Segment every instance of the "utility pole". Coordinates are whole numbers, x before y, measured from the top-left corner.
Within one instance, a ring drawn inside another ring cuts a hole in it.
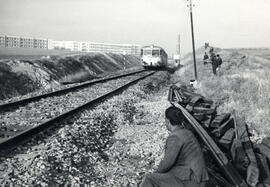
[[[178,36],[178,49],[179,59],[180,61],[180,33]]]
[[[190,14],[191,26],[192,39],[193,55],[194,65],[194,69],[195,81],[197,81],[197,73],[196,60],[195,47],[194,36],[193,25],[193,21],[192,6],[193,8],[192,0],[186,0],[190,2],[189,6],[190,10]]]

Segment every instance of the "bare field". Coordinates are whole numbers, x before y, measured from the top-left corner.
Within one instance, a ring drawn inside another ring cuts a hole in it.
[[[50,55],[57,56],[73,55],[82,54],[87,54],[87,52],[77,52],[66,50],[54,50],[40,49],[36,49],[18,48],[0,48],[0,59],[12,59],[27,60],[38,59],[44,56],[52,56]]]
[[[269,82],[270,78],[270,49],[266,49],[231,49],[221,50],[219,53],[224,61],[218,74],[218,76],[214,76],[212,72],[212,66],[209,64],[203,65],[202,59],[197,58],[198,81],[198,92],[205,96],[215,100],[219,105],[218,112],[231,112],[235,110],[237,115],[245,118],[252,132],[259,135],[258,138],[268,136],[270,132],[269,123],[270,125],[270,86]],[[184,68],[179,70],[176,74],[175,81],[180,80],[186,82],[194,78],[193,62],[190,56],[188,57],[180,63],[185,64]],[[198,53],[197,57],[203,56],[203,53]]]

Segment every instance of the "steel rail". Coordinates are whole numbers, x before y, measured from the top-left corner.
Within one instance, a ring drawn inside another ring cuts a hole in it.
[[[5,110],[9,108],[26,104],[31,102],[34,101],[40,100],[40,99],[62,94],[79,89],[96,84],[96,83],[100,83],[115,79],[116,79],[128,76],[147,71],[148,70],[138,70],[140,71],[135,71],[133,72],[120,75],[113,76],[108,78],[103,78],[86,82],[79,85],[74,86],[51,92],[35,96],[23,99],[16,101],[0,104],[0,111],[3,110]]]
[[[54,125],[55,123],[67,118],[73,115],[86,108],[88,108],[95,105],[108,98],[119,93],[133,84],[134,84],[143,79],[154,74],[156,72],[152,72],[131,81],[126,84],[106,93],[105,94],[94,99],[84,104],[66,112],[59,115],[42,123],[39,125],[23,131],[14,136],[0,142],[0,152],[6,149],[13,147],[21,142],[38,133]]]

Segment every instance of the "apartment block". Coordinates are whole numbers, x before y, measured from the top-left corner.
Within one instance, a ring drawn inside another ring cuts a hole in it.
[[[67,49],[73,51],[93,52],[116,53],[121,54],[125,54],[140,55],[140,47],[139,45],[125,44],[119,44],[99,43],[88,42],[72,41],[53,41],[52,44],[53,48],[56,49]]]
[[[51,43],[49,40],[49,39],[38,38],[28,37],[12,36],[0,35],[0,47],[15,48],[37,48],[48,49],[49,47],[49,43]]]
[[[140,55],[140,47],[139,45],[127,44],[121,44],[99,43],[88,42],[76,41],[54,41],[50,39],[38,38],[30,37],[12,36],[0,35],[0,47],[15,48],[32,48],[49,49],[68,50],[72,51],[91,52],[97,52],[112,53],[123,54]]]
[[[0,36],[0,47],[5,47],[5,36],[1,35]]]

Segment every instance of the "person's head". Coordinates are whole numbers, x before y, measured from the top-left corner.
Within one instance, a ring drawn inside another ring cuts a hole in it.
[[[176,127],[181,126],[182,126],[182,123],[184,119],[184,116],[181,110],[178,108],[174,106],[169,106],[171,107],[167,108],[165,112],[165,116],[166,126],[169,131],[173,131]]]
[[[217,57],[219,57],[219,54],[217,54]]]

